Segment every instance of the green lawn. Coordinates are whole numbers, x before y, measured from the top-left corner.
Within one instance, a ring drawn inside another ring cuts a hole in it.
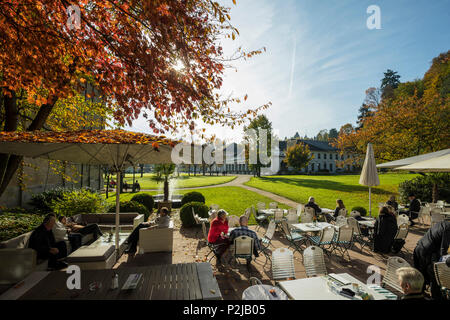
[[[326,176],[275,176],[256,178],[252,178],[246,185],[271,192],[285,197],[300,203],[306,203],[310,195],[314,196],[317,204],[322,207],[334,209],[336,205],[336,199],[342,199],[348,210],[356,206],[362,206],[368,210],[368,187],[359,185],[359,175]],[[412,174],[379,174],[380,185],[372,188],[372,214],[378,214],[378,202],[386,202],[391,194],[398,195],[398,187],[399,183],[413,178],[418,175]]]
[[[256,206],[257,202],[261,201],[267,203],[274,201],[269,198],[265,197],[258,194],[239,187],[232,187],[220,187],[191,190],[180,190],[175,193],[180,194],[184,194],[193,191],[197,191],[203,194],[206,200],[206,205],[217,204],[229,213],[233,215],[239,216],[244,213],[245,209],[253,205]],[[130,200],[134,194],[129,193],[121,194],[121,200]],[[107,201],[107,202],[112,204],[115,203],[115,194],[111,193]],[[288,209],[289,207],[279,203],[280,208]],[[250,224],[255,224],[253,217],[251,217]],[[153,195],[158,192],[146,192]]]
[[[186,174],[181,174],[178,179],[171,180],[171,184],[176,188],[193,188],[214,185],[225,183],[234,180],[237,176],[211,176],[207,175],[205,176],[201,175],[193,176],[194,175],[189,176]],[[136,173],[135,178],[139,183],[142,189],[148,190],[153,189],[162,189],[163,186],[162,183],[159,184],[150,178],[155,175],[151,173],[145,173],[141,179],[140,174]],[[128,184],[132,184],[133,180],[133,174],[125,174],[125,180]]]

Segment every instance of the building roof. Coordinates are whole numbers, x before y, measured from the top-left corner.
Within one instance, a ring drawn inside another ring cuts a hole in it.
[[[285,151],[287,150],[287,146],[288,142],[289,144],[293,143],[298,144],[301,142],[309,146],[310,150],[313,151],[335,152],[339,151],[337,150],[339,149],[332,147],[328,142],[322,141],[313,140],[295,139],[289,139],[291,140],[280,141],[279,145],[280,151]]]

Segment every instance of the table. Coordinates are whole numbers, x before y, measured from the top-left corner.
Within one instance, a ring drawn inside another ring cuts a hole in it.
[[[322,230],[327,227],[332,226],[330,227],[335,227],[335,226],[329,223],[325,222],[318,222],[317,225],[314,225],[314,223],[304,223],[292,224],[292,228],[293,227],[297,229],[301,232],[317,232]]]
[[[254,285],[248,288],[243,292],[242,296],[242,300],[287,300],[289,299],[285,292],[281,288],[263,284],[261,285]],[[275,298],[270,292],[270,290],[275,290],[276,294]]]
[[[187,263],[185,264],[178,264],[103,270],[84,270],[81,274],[81,289],[68,290],[66,283],[69,275],[65,272],[59,271],[49,272],[45,275],[41,275],[41,279],[24,292],[18,292],[20,288],[12,288],[3,294],[0,299],[4,297],[12,299],[29,300],[118,300],[210,300],[222,298],[217,282],[213,274],[211,265],[207,263]],[[135,290],[121,290],[129,275],[141,272],[142,278]],[[110,290],[111,280],[115,272],[119,275],[119,289]],[[89,285],[95,281],[102,284],[96,291],[90,291]],[[23,281],[27,284],[36,276],[34,272]]]
[[[374,228],[375,226],[375,224],[376,220],[358,220],[358,223],[365,226],[369,228]]]
[[[352,276],[346,273],[340,274],[331,274],[328,276],[316,277],[279,282],[279,286],[283,289],[290,299],[297,300],[350,300],[350,299],[331,291],[328,286],[327,283],[329,276],[338,278],[350,283],[356,283],[362,287],[364,291],[372,295],[375,300],[386,300],[391,299],[396,301],[397,297],[389,291],[380,287],[372,285],[366,285]]]
[[[320,213],[325,214],[334,214],[335,210],[330,209],[326,208],[321,208],[322,212]]]
[[[258,210],[258,214],[261,214],[267,216],[273,216],[275,211],[276,210],[280,210],[278,209],[265,209],[261,210]],[[283,215],[285,215],[289,212],[288,211],[287,209],[283,209]]]

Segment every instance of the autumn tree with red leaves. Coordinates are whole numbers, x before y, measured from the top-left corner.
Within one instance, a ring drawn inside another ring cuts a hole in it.
[[[239,31],[230,24],[230,10],[211,0],[98,1],[94,0],[61,1],[49,0],[6,0],[0,2],[0,99],[2,131],[15,131],[19,129],[20,115],[17,108],[18,94],[25,92],[28,102],[37,106],[22,131],[42,130],[61,98],[69,98],[84,89],[85,84],[89,83],[101,93],[101,98],[113,111],[114,119],[121,125],[130,124],[141,115],[145,117],[154,133],[172,132],[178,128],[194,128],[196,119],[209,124],[240,125],[267,105],[241,112],[233,112],[229,106],[241,100],[234,97],[222,99],[218,92],[222,85],[222,76],[229,57],[225,57],[219,40],[224,37],[235,38]],[[6,154],[0,154],[0,194],[1,196],[23,158]],[[262,51],[247,52],[239,50],[232,58],[248,58]],[[74,27],[74,8],[79,8],[80,23]],[[182,65],[182,70],[175,70],[174,65]]]

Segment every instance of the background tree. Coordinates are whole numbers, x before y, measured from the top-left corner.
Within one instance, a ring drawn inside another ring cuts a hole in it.
[[[384,77],[381,81],[381,93],[382,99],[388,99],[392,97],[393,96],[393,92],[398,86],[400,82],[400,77],[401,77],[397,72],[390,69],[389,69],[384,73]]]
[[[263,51],[244,52],[240,49],[231,57],[226,57],[217,39],[223,36],[235,39],[239,31],[230,24],[230,10],[210,0],[173,1],[169,0],[143,1],[119,1],[81,0],[76,2],[81,14],[80,28],[68,28],[67,8],[72,4],[68,1],[34,0],[8,0],[0,2],[0,92],[4,131],[20,131],[18,102],[24,92],[29,103],[36,105],[35,112],[27,114],[29,118],[22,130],[43,130],[59,99],[68,98],[82,91],[87,83],[94,87],[103,102],[113,109],[113,116],[118,125],[130,124],[141,115],[147,119],[150,128],[157,134],[195,128],[195,120],[231,126],[243,124],[270,104],[240,112],[232,112],[231,104],[242,102],[238,97],[221,98],[216,92],[222,85],[222,77],[227,61],[243,58],[249,58]],[[2,194],[23,158],[0,153],[0,195]],[[183,65],[180,71],[175,70],[175,65]]]
[[[177,177],[174,174],[176,168],[175,164],[161,164],[159,165],[155,165],[154,170],[155,175],[151,177],[153,178],[151,179],[159,183],[163,182],[164,198],[164,202],[168,202],[169,192],[169,181]]]
[[[286,152],[286,157],[283,161],[289,166],[294,168],[299,171],[303,168],[307,167],[309,163],[313,158],[308,145],[301,143],[289,147]]]
[[[319,141],[323,141],[328,142],[329,138],[328,130],[327,129],[323,129],[316,135],[317,136],[313,139]]]
[[[300,139],[300,136],[298,132],[297,131],[293,137],[293,139]]]
[[[249,164],[249,168],[254,171],[259,178],[261,175],[261,167],[266,166],[261,163],[259,155],[261,150],[260,141],[260,134],[259,129],[265,129],[267,132],[267,156],[270,157],[271,155],[271,144],[272,128],[272,124],[265,115],[260,115],[252,120],[248,126],[249,127],[244,127],[244,132],[251,129],[255,130],[256,134],[256,142],[253,137],[247,135],[243,137],[249,145],[255,146],[258,156],[256,164]],[[246,146],[246,155],[247,163],[249,160],[249,150]]]
[[[336,128],[332,128],[331,130],[330,128],[329,135],[329,140],[332,141],[335,139],[337,139],[339,134]]]

